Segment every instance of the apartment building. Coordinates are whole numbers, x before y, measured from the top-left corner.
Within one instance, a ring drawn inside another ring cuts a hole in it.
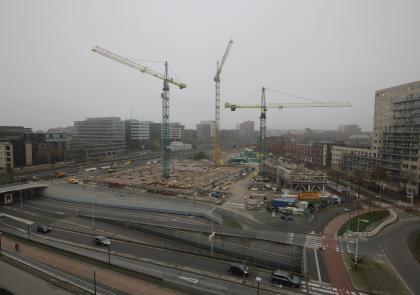
[[[420,181],[419,177],[420,161],[420,157],[419,153],[420,147],[420,81],[418,81],[375,91],[375,107],[373,137],[372,148],[377,155],[381,165],[385,170],[389,179],[395,183],[400,183],[401,188],[406,186],[405,180],[408,178],[408,187],[410,191],[418,193]]]

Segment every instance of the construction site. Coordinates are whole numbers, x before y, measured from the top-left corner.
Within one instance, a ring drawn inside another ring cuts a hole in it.
[[[99,175],[89,179],[89,182],[93,182],[107,187],[130,188],[141,189],[149,192],[167,195],[200,195],[215,190],[227,191],[231,183],[246,172],[247,168],[240,166],[216,166],[208,160],[201,160],[197,161],[187,160],[172,160],[168,179],[162,178],[160,165],[156,163],[150,163],[146,165],[135,167],[129,167],[125,169]]]

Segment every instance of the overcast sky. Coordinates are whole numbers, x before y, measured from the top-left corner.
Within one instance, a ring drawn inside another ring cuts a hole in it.
[[[419,21],[420,1],[351,0],[347,1],[261,1],[177,1],[32,1],[0,0],[0,94],[1,108],[0,125],[21,125],[43,130],[53,127],[73,125],[74,121],[89,117],[118,116],[127,119],[131,115],[135,119],[161,121],[161,81],[92,52],[91,47],[98,45],[126,57],[145,61],[141,63],[163,73],[163,65],[149,60],[168,60],[172,75],[189,86],[185,90],[171,88],[170,121],[185,123],[187,128],[195,128],[197,121],[214,119],[214,76],[217,60],[221,58],[231,37],[234,42],[221,76],[221,101],[236,103],[259,103],[261,86],[319,100],[344,100],[353,103],[353,108],[272,110],[268,113],[267,128],[293,129],[309,127],[319,129],[336,129],[339,124],[355,123],[370,132],[373,122],[374,90],[420,80],[420,42]],[[233,128],[242,120],[259,120],[258,110],[238,110],[234,112],[221,108],[221,128]],[[267,102],[300,102],[270,90],[267,94]]]

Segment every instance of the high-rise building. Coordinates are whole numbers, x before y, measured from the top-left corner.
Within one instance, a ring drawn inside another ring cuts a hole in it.
[[[255,122],[253,121],[245,121],[239,124],[239,136],[242,143],[251,144],[252,144],[256,143],[257,137],[256,139],[255,126]]]
[[[404,186],[406,190],[419,193],[420,143],[420,81],[417,81],[385,89],[377,90],[375,94],[375,107],[372,149],[378,154],[378,166],[382,166],[386,172],[387,177],[395,182],[400,182],[400,186]]]
[[[112,156],[120,154],[124,152],[126,148],[125,137],[125,129],[124,122],[118,117],[102,117],[98,118],[89,118],[83,121],[74,121],[74,132],[73,136],[75,153],[80,153],[81,156],[88,158],[95,158],[105,156]]]

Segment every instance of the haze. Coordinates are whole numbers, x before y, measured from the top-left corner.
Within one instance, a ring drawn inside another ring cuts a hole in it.
[[[217,60],[221,58],[230,38],[235,41],[221,76],[221,100],[236,103],[259,103],[261,86],[320,100],[344,100],[353,103],[353,108],[277,110],[268,113],[268,128],[294,129],[301,128],[335,129],[342,123],[356,123],[369,132],[372,128],[374,95],[375,90],[418,80],[420,66],[420,41],[418,37],[420,2],[416,1],[160,1],[3,1],[0,5],[0,97],[2,104],[0,125],[21,125],[43,130],[53,127],[73,125],[73,121],[98,116],[116,116],[161,122],[161,81],[143,74],[91,52],[91,48],[97,45],[126,57],[142,60],[168,60],[172,75],[189,86],[183,90],[171,88],[171,122],[183,122],[187,128],[194,128],[199,120],[214,120],[214,77]],[[229,110],[221,109],[221,128],[234,128],[242,120],[258,120],[258,110],[239,110],[233,113]],[[269,91],[266,102],[283,102],[298,101]],[[164,68],[161,63],[141,61],[141,63],[161,72]]]

